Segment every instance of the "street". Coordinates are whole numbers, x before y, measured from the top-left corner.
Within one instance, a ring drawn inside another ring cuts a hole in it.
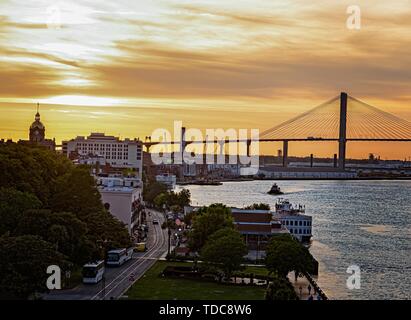
[[[147,223],[149,228],[147,244],[148,250],[143,253],[134,253],[132,259],[120,267],[114,267],[110,268],[106,267],[105,275],[105,279],[96,284],[82,284],[72,289],[66,290],[55,290],[44,296],[45,300],[90,300],[117,299],[121,297],[133,283],[139,279],[167,250],[167,230],[162,230],[161,225],[164,220],[163,214],[159,212],[151,210],[146,211],[151,212],[151,216],[147,216]],[[152,225],[153,218],[159,220],[159,224]]]

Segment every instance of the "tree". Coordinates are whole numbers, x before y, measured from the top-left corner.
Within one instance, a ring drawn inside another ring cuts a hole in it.
[[[98,258],[95,253],[97,251],[96,244],[90,246],[87,237],[87,225],[72,214],[70,213],[56,213],[44,209],[42,210],[28,210],[22,215],[18,225],[14,233],[17,235],[35,235],[40,237],[44,240],[51,242],[60,252],[69,257],[72,262],[80,265],[92,259]],[[90,251],[86,255],[85,251]]]
[[[49,213],[38,216],[40,220],[49,221],[50,215],[65,212],[74,216],[55,215],[58,219],[67,221],[56,223],[65,227],[70,235],[71,229],[84,230],[84,236],[78,237],[76,243],[83,243],[75,248],[69,248],[66,241],[60,241],[59,248],[73,258],[77,256],[71,254],[72,250],[82,252],[82,257],[75,261],[81,262],[88,257],[95,256],[97,241],[106,241],[114,246],[123,247],[130,245],[130,237],[124,224],[110,214],[104,207],[93,177],[90,177],[88,166],[75,166],[65,157],[43,148],[12,144],[0,144],[0,189],[0,200],[6,199],[6,201],[0,201],[0,217],[5,218],[0,224],[0,234],[7,232],[12,235],[18,232],[19,235],[30,234],[40,235],[44,240],[48,241],[46,233],[50,225],[45,229],[37,222],[33,220],[31,225],[28,221],[26,225],[20,224],[20,217],[22,213],[30,209],[48,209]],[[54,236],[58,233],[55,229]]]
[[[248,252],[247,248],[241,235],[238,231],[232,228],[223,228],[213,233],[209,238],[204,246],[201,250],[201,259],[209,265],[218,270],[221,270],[224,274],[229,279],[233,272],[240,269],[243,258]]]
[[[48,235],[47,237],[49,242],[54,243],[55,243],[56,251],[59,251],[59,244],[62,243],[69,241],[69,237],[67,229],[65,226],[58,224],[54,224],[52,225],[51,225],[48,231]]]
[[[143,194],[144,201],[149,203],[154,204],[154,199],[159,195],[163,193],[167,193],[167,187],[165,184],[158,182],[154,181],[150,181],[152,182],[148,182],[144,187]]]
[[[131,242],[128,232],[123,223],[111,215],[101,202],[101,196],[87,166],[75,166],[65,157],[40,147],[31,147],[10,143],[12,144],[0,144],[0,232],[2,249],[0,247],[0,294],[9,297],[6,292],[10,290],[10,297],[24,298],[36,290],[43,290],[45,274],[44,263],[52,264],[65,256],[64,261],[80,266],[90,260],[102,258],[105,249],[130,246]],[[41,266],[41,279],[38,272]]]
[[[163,209],[164,205],[167,209],[175,208],[178,208],[178,211],[182,211],[180,210],[185,206],[189,205],[191,201],[190,199],[191,197],[189,190],[185,189],[184,189],[179,192],[169,191],[163,192],[157,195],[154,199],[152,203],[154,204],[156,208],[161,209]]]
[[[176,206],[177,204],[180,208],[184,208],[186,206],[190,205],[191,201],[191,194],[189,190],[187,189],[183,189],[178,193],[177,194],[177,201]]]
[[[174,221],[172,220],[166,220],[161,226],[162,229],[167,229],[168,237],[168,256],[170,255],[171,239],[171,235],[172,231],[171,230],[176,228],[176,225]]]
[[[234,223],[231,211],[232,210],[220,204],[215,204],[208,207],[204,207],[199,210],[197,214],[193,217],[192,230],[189,235],[189,247],[194,251],[199,251],[204,245],[208,239],[210,235],[220,229],[227,228],[234,229]]]
[[[48,205],[52,191],[53,183],[57,177],[62,175],[70,169],[73,165],[67,158],[44,148],[32,146],[25,146],[13,143],[0,145],[0,187],[13,188],[20,191],[33,194],[46,206]]]
[[[243,209],[256,210],[270,210],[270,208],[269,204],[262,203],[256,204],[258,203],[253,203],[255,204],[246,207]]]
[[[153,202],[156,208],[161,209],[163,209],[164,206],[167,206],[168,200],[168,194],[166,193],[162,193],[158,195],[157,195],[154,200]]]
[[[55,250],[54,246],[38,237],[26,235],[25,236],[13,237],[4,236],[0,238],[0,275],[0,298],[5,299],[27,299],[32,294],[36,292],[47,292],[46,281],[49,276],[46,271],[48,266],[53,265],[59,266],[64,274],[64,270],[68,270],[69,264],[63,255]]]
[[[275,276],[273,280],[272,279],[266,291],[265,298],[267,300],[298,300],[298,297],[294,289],[294,288],[288,279]]]
[[[266,249],[266,256],[265,260],[267,269],[271,272],[285,278],[290,271],[295,271],[297,274],[301,272],[312,272],[314,266],[312,257],[307,248],[306,248],[296,240],[289,235],[282,235],[273,237]]]
[[[12,232],[16,228],[21,216],[26,210],[40,208],[42,204],[37,198],[37,197],[31,194],[26,192],[22,192],[12,188],[0,188],[0,235],[1,235],[7,232]]]
[[[104,207],[101,201],[101,196],[97,189],[94,178],[89,173],[89,169],[86,167],[80,166],[73,168],[65,174],[56,179],[50,206],[51,210],[57,212],[71,212],[81,219],[88,215],[93,214],[104,209]]]
[[[102,203],[100,194],[97,189],[94,179],[90,175],[86,167],[79,166],[74,168],[64,175],[57,179],[54,193],[52,199],[51,209],[56,212],[63,211],[68,211],[73,213],[78,219],[86,224],[87,228],[87,238],[96,244],[99,241],[109,241],[113,246],[124,247],[129,246],[131,243],[128,232],[124,224],[107,211]]]

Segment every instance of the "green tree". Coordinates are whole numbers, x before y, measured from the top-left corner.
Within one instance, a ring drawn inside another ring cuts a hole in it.
[[[73,166],[67,158],[44,148],[32,146],[25,146],[13,143],[0,145],[0,187],[14,188],[20,191],[33,194],[47,207],[52,193],[53,183],[57,177],[63,174]]]
[[[168,194],[166,193],[162,193],[158,195],[157,195],[154,200],[153,203],[155,206],[157,208],[161,210],[162,210],[165,205],[167,208],[168,200]]]
[[[180,208],[184,208],[186,206],[190,205],[191,201],[191,194],[189,190],[187,189],[183,189],[178,193],[177,194],[177,203],[174,204],[178,205]]]
[[[144,201],[154,205],[154,199],[159,195],[163,193],[167,193],[167,186],[164,184],[159,182],[154,181],[150,181],[144,186],[143,195]]]
[[[109,213],[102,203],[100,194],[95,184],[94,178],[90,176],[89,168],[85,166],[75,166],[65,157],[44,148],[27,146],[12,143],[8,144],[0,144],[0,209],[0,234],[2,238],[4,249],[0,258],[0,274],[11,273],[1,284],[3,293],[9,289],[12,295],[19,297],[27,296],[28,292],[37,288],[22,285],[24,281],[35,284],[38,282],[37,274],[31,273],[16,272],[12,270],[14,264],[17,269],[23,264],[27,270],[34,271],[39,263],[36,256],[32,253],[38,249],[39,257],[47,261],[41,254],[52,248],[52,253],[48,257],[59,257],[66,256],[69,262],[80,266],[87,261],[92,259],[101,258],[104,254],[103,250],[115,247],[125,247],[131,244],[130,237],[124,224]],[[25,262],[13,258],[13,253],[24,252],[20,258]],[[12,253],[9,259],[3,259],[7,254],[6,246]],[[12,281],[16,282],[16,287],[11,287],[5,281]],[[19,284],[22,288],[22,292],[17,292]],[[32,246],[33,252],[29,251]]]
[[[101,196],[95,184],[94,178],[90,176],[87,167],[75,167],[67,173],[57,179],[55,190],[52,199],[51,209],[56,212],[63,211],[68,211],[73,213],[78,219],[86,224],[87,228],[87,237],[91,242],[96,243],[104,240],[110,242],[114,246],[125,247],[131,244],[130,238],[128,232],[123,223],[111,215],[104,207],[101,201]]]
[[[12,233],[17,226],[19,220],[22,214],[27,210],[40,208],[42,204],[37,198],[37,197],[29,193],[16,190],[12,188],[0,188],[0,235],[8,232]]]
[[[269,204],[263,203],[253,203],[255,204],[246,207],[243,209],[258,210],[270,210],[270,208]]]
[[[265,260],[267,269],[271,272],[285,278],[290,271],[294,271],[298,274],[301,272],[312,272],[314,266],[312,257],[307,248],[306,248],[300,243],[289,235],[282,235],[273,237],[266,249],[266,256]]]
[[[0,298],[5,299],[27,299],[31,295],[36,292],[40,293],[47,292],[46,281],[49,276],[46,272],[49,265],[58,265],[63,271],[68,269],[69,265],[65,258],[61,253],[57,252],[52,244],[41,239],[40,237],[26,235],[18,237],[10,237],[6,236],[0,237],[0,275]]]
[[[28,210],[23,214],[15,231],[15,235],[35,235],[40,237],[44,240],[51,242],[57,250],[69,257],[71,261],[77,264],[83,264],[89,260],[100,257],[95,254],[97,250],[96,244],[90,245],[87,238],[87,225],[71,213],[56,213],[44,209],[42,210]],[[90,251],[86,255],[85,251]]]
[[[174,205],[170,207],[170,210],[173,211],[171,212],[175,214],[181,212],[182,208],[178,205]]]
[[[273,280],[271,280],[269,285],[268,286],[266,291],[265,298],[267,300],[298,300],[298,297],[292,285],[289,281],[288,279],[275,276]]]
[[[225,277],[229,278],[235,270],[240,270],[243,257],[247,254],[248,250],[240,233],[236,230],[232,228],[226,227],[215,232],[211,235],[201,250],[201,259],[213,268],[220,270],[224,273]]]
[[[97,189],[94,178],[90,175],[87,167],[80,166],[74,168],[58,178],[55,183],[55,187],[51,201],[50,208],[56,212],[71,212],[81,219],[87,215],[93,214],[104,209],[100,194]]]
[[[178,227],[177,226],[175,222],[176,221],[171,220],[167,220],[163,222],[161,226],[162,229],[167,229],[168,239],[168,256],[170,255],[171,239],[172,230],[174,230]]]
[[[189,234],[189,247],[194,251],[199,251],[204,245],[208,239],[210,235],[220,229],[227,228],[234,228],[234,221],[231,213],[231,209],[223,205],[219,204],[215,204],[208,207],[204,207],[199,210],[197,214],[193,217],[192,230]]]

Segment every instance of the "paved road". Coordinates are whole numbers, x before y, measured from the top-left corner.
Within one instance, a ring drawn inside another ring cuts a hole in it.
[[[104,280],[97,284],[82,284],[70,290],[64,290],[54,291],[44,297],[44,299],[51,300],[90,300],[113,299],[117,299],[123,295],[131,285],[141,277],[167,250],[167,231],[161,229],[161,225],[164,220],[163,214],[155,211],[150,211],[152,215],[147,217],[149,229],[147,245],[148,249],[145,253],[134,253],[132,259],[120,267],[106,268],[105,277],[105,288],[104,286]],[[157,225],[152,225],[152,219],[158,219],[160,223]]]

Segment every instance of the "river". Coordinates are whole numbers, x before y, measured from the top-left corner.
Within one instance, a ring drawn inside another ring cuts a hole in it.
[[[313,238],[310,250],[320,264],[318,283],[331,299],[411,299],[411,181],[316,181],[279,181],[278,184],[285,193],[282,197],[289,199],[294,204],[304,204],[308,215],[313,216]],[[273,181],[247,181],[245,182],[226,182],[219,186],[183,186],[191,191],[193,205],[207,205],[218,202],[231,206],[241,207],[255,203],[268,203],[273,208],[278,197],[266,194],[272,185]],[[352,265],[359,265],[361,272],[361,288],[349,290],[346,284],[348,276],[347,268]]]

